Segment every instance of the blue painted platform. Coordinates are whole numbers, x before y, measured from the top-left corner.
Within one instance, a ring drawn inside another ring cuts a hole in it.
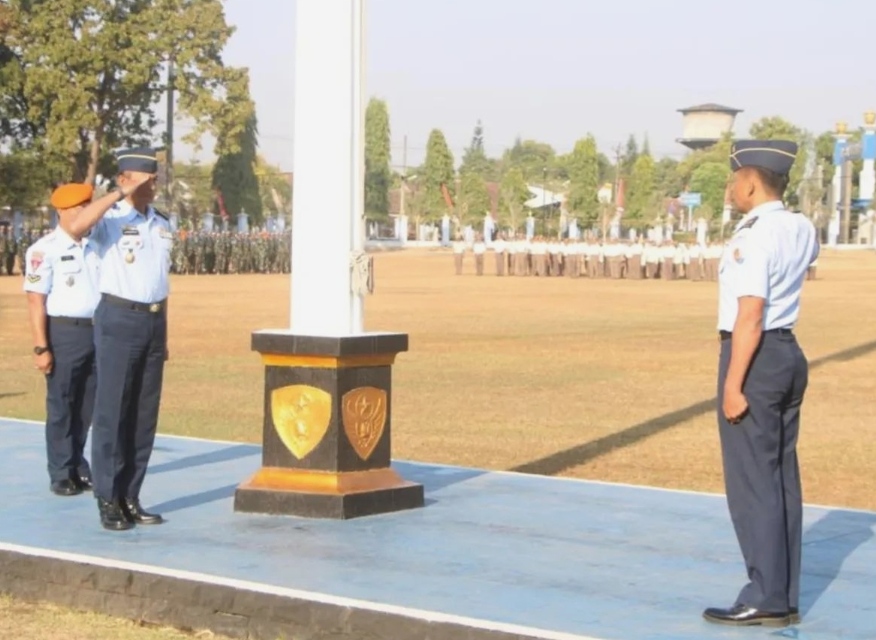
[[[234,487],[259,468],[260,450],[257,446],[159,436],[143,496],[145,505],[165,514],[168,524],[119,534],[101,530],[91,497],[57,498],[49,494],[41,427],[33,423],[0,419],[0,549],[64,559],[83,558],[109,565],[127,562],[149,567],[151,571],[250,586],[263,585],[268,591],[438,621],[442,620],[529,637],[575,640],[695,640],[751,638],[797,638],[801,640],[873,640],[876,636],[876,513],[817,507],[806,507],[802,609],[803,623],[783,630],[720,628],[701,621],[703,607],[729,605],[746,578],[722,496],[400,462],[395,467],[405,477],[425,484],[427,506],[420,510],[347,521],[320,521],[235,514],[232,509]]]

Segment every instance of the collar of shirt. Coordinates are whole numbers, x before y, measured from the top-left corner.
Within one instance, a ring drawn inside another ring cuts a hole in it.
[[[85,250],[88,242],[88,237],[83,237],[80,243],[70,236],[59,224],[55,230],[65,249],[70,249],[78,246]]]
[[[116,204],[120,212],[120,217],[124,218],[128,222],[133,222],[137,217],[141,217],[146,221],[150,221],[157,216],[149,205],[145,213],[140,212],[129,203],[124,200]]]
[[[742,226],[753,218],[773,211],[784,210],[784,204],[780,201],[776,200],[763,203],[755,207],[746,214],[738,223],[734,231],[738,231]]]

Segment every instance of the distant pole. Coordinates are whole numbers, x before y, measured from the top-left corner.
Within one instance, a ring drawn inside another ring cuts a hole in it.
[[[546,197],[547,187],[546,183],[547,179],[547,169],[545,166],[543,169],[543,214],[546,226],[545,230],[546,236],[549,232],[547,226],[548,215]]]
[[[851,241],[850,225],[851,219],[851,207],[852,177],[853,169],[851,160],[845,159],[842,166],[843,176],[843,185],[842,204],[843,210],[842,233],[842,243],[848,245]]]
[[[405,135],[403,141],[403,156],[402,165],[401,186],[400,193],[399,216],[401,217],[405,216],[405,195],[407,184],[407,135]]]
[[[168,61],[167,100],[166,149],[165,200],[168,214],[173,213],[173,197],[172,193],[173,173],[174,115],[174,90],[175,78],[174,61],[171,56]]]

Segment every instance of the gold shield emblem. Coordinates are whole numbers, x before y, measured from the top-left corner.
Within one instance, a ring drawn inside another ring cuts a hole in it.
[[[356,453],[364,460],[368,460],[379,442],[385,427],[387,416],[387,391],[372,387],[361,387],[344,394],[342,401],[342,412],[343,424],[346,435]]]
[[[297,459],[301,460],[311,453],[323,439],[330,425],[332,410],[332,398],[328,392],[308,385],[292,385],[273,390],[271,394],[271,408],[273,424],[280,438],[287,448]]]

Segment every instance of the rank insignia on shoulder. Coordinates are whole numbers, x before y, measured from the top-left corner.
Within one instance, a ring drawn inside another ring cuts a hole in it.
[[[737,229],[737,231],[739,231],[753,227],[756,222],[757,222],[759,216],[755,216],[746,222]]]
[[[154,211],[156,215],[162,218],[167,221],[169,221],[169,216],[157,209],[153,207],[153,211]]]

